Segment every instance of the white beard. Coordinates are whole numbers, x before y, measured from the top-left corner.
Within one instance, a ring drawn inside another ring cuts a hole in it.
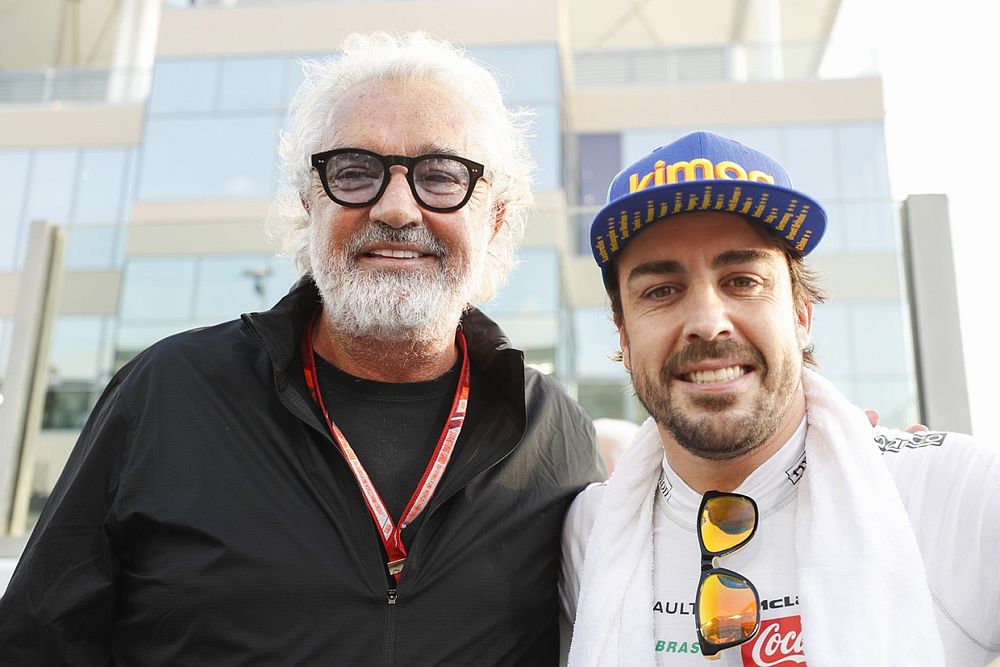
[[[347,245],[323,256],[314,243],[310,250],[314,279],[324,302],[324,314],[334,329],[352,337],[368,338],[386,343],[434,343],[454,333],[469,299],[481,282],[485,258],[482,247],[476,248],[471,256],[461,257],[449,252],[446,247],[423,226],[405,227],[400,230],[376,221],[351,238]],[[357,269],[355,258],[364,246],[381,241],[414,244],[423,252],[435,256],[440,264],[433,270],[367,271]]]

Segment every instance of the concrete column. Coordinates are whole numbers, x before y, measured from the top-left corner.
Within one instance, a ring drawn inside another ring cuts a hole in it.
[[[19,274],[12,342],[0,409],[0,534],[21,535],[24,531],[34,459],[33,443],[39,431],[48,378],[47,361],[51,332],[62,273],[62,262],[66,236],[60,227],[36,221],[31,224],[23,271]]]
[[[947,198],[943,195],[910,195],[903,203],[901,213],[904,263],[906,275],[908,299],[914,345],[921,420],[935,430],[946,430],[971,433],[971,422],[958,305]]]

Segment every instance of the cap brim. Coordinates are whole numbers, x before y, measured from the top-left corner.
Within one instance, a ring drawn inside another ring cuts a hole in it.
[[[715,211],[733,213],[766,226],[800,255],[808,255],[821,240],[826,226],[826,213],[818,202],[798,191],[768,183],[739,180],[700,180],[650,187],[630,194],[607,205],[596,215],[591,228],[591,246],[595,258],[603,273],[622,249],[647,226],[674,215],[697,211]]]

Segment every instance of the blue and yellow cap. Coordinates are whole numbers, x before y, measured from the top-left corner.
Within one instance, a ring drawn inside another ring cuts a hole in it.
[[[822,238],[826,225],[826,213],[819,203],[805,194],[792,189],[790,177],[779,163],[766,155],[728,138],[708,132],[701,131],[689,134],[669,144],[659,147],[618,174],[610,185],[607,204],[596,216],[591,227],[591,247],[605,281],[614,259],[645,227],[676,214],[697,211],[719,211],[733,213],[766,226],[800,255],[808,255]]]

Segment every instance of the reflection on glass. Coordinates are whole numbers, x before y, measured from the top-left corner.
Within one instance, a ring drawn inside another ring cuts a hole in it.
[[[4,174],[0,181],[0,239],[5,239],[0,245],[0,272],[13,270],[15,267],[16,251],[22,226],[24,203],[26,195],[31,154],[27,151],[0,151],[0,174]]]
[[[854,125],[842,125],[837,127],[837,142],[839,153],[840,173],[844,188],[844,196],[855,198],[888,198],[890,193],[883,132],[881,123],[867,123]]]
[[[123,320],[138,320],[190,319],[195,281],[195,257],[155,257],[151,258],[131,258],[126,264],[123,279],[120,315]]]
[[[115,260],[117,247],[118,237],[121,230],[118,226],[95,226],[91,227],[74,227],[69,230],[64,260],[64,268],[68,270],[97,270],[114,268],[116,264]]]
[[[138,198],[145,201],[162,201],[200,199],[267,198],[275,193],[277,178],[274,165],[274,153],[280,116],[239,117],[234,115],[205,118],[152,118],[147,123]]]
[[[75,149],[40,149],[35,151],[28,192],[27,210],[24,217],[28,220],[43,220],[64,225],[68,220],[72,201],[75,193],[73,185],[76,181],[76,173],[79,151]]]
[[[494,301],[484,307],[490,314],[497,315],[538,313],[543,314],[553,314],[559,309],[560,295],[560,268],[558,254],[554,248],[526,248],[517,253],[520,261],[513,269],[506,285],[502,288]]]
[[[98,149],[82,149],[80,159],[80,165],[76,182],[76,195],[72,218],[73,223],[88,223],[105,224],[116,223],[122,219],[122,193],[127,171],[127,157],[131,149],[121,148],[100,148]]]
[[[221,83],[219,93],[219,111],[272,111],[283,112],[287,107],[287,102],[283,98],[283,79],[285,72],[285,59],[272,57],[248,57],[244,58],[228,58],[222,61]]]
[[[576,367],[578,378],[611,379],[621,382],[627,378],[627,374],[621,362],[614,361],[610,358],[620,349],[618,333],[611,319],[609,310],[603,306],[589,306],[575,308],[573,314],[576,337]]]
[[[219,70],[219,62],[214,59],[185,59],[169,60],[159,59],[155,65],[149,100],[149,111],[151,115],[173,112],[209,111],[213,109]]]
[[[232,319],[245,312],[266,310],[284,295],[294,282],[290,264],[285,260],[263,255],[243,255],[231,257],[205,257],[201,258],[194,315],[199,318],[217,318],[221,320]]]

